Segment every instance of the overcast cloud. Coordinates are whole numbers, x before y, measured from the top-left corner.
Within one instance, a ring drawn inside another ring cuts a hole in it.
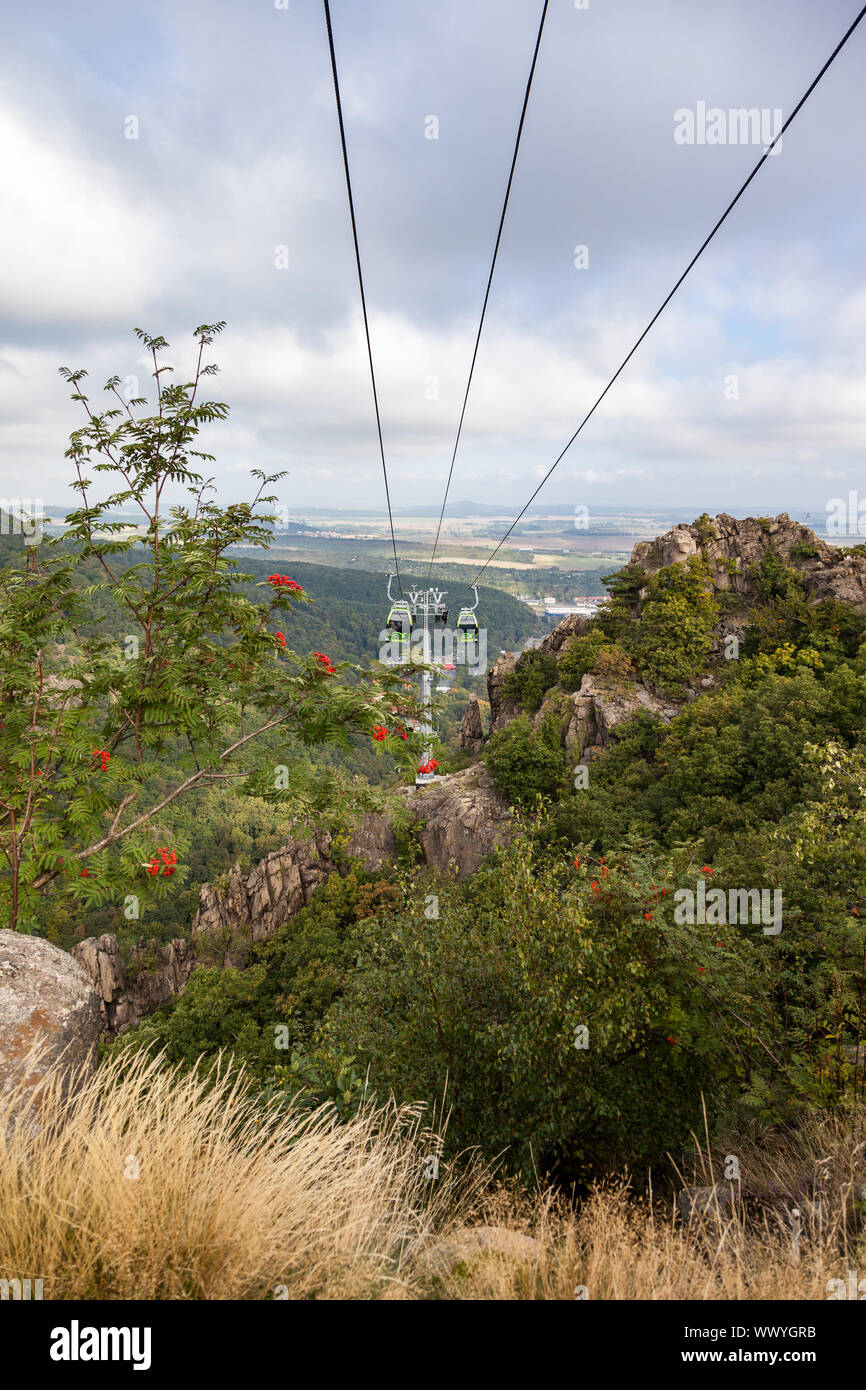
[[[179,370],[191,364],[189,331],[202,321],[228,320],[214,351],[231,419],[210,434],[223,501],[243,497],[249,468],[290,469],[281,497],[290,505],[381,506],[383,497],[323,16],[320,1],[145,0],[138,6],[47,1],[6,11],[0,108],[4,214],[0,223],[0,492],[58,503],[70,497],[63,447],[78,418],[56,366],[87,366],[95,389],[113,372],[151,387],[132,327],[166,335]],[[761,152],[757,146],[675,144],[674,112],[697,105],[791,109],[856,13],[856,0],[624,0],[552,1],[451,497],[522,505]],[[862,25],[549,484],[542,498],[562,504],[693,507],[742,513],[816,508],[852,487],[866,495],[866,272],[865,267],[866,23]],[[331,0],[394,507],[441,499],[541,3],[523,0]],[[588,246],[589,268],[575,269],[575,246]],[[438,117],[439,139],[424,138],[427,117]],[[274,267],[277,247],[288,247],[289,269]],[[124,138],[133,115],[139,139]]]

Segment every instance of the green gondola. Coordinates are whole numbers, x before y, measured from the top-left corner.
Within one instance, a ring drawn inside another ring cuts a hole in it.
[[[404,599],[393,602],[386,621],[386,627],[391,633],[395,634],[401,661],[405,661],[409,659],[411,649],[412,615],[410,605]]]
[[[470,607],[465,607],[460,609],[457,621],[455,637],[457,648],[466,651],[471,647],[473,648],[477,645],[479,628],[477,618],[474,609]]]

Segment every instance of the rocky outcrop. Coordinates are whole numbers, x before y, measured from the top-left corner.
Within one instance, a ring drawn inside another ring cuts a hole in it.
[[[192,933],[198,957],[206,963],[240,967],[246,964],[251,945],[273,936],[281,925],[307,904],[315,891],[337,867],[332,852],[331,836],[321,831],[307,840],[291,840],[246,873],[236,864],[224,885],[203,885],[199,908],[193,924]]]
[[[505,678],[514,671],[518,659],[515,653],[508,652],[502,654],[488,671],[487,684],[491,715],[490,734],[497,732],[520,714],[520,706],[516,701],[505,699],[502,689]]]
[[[100,1000],[85,972],[71,955],[43,939],[2,929],[0,933],[0,1098],[6,1117],[14,1116],[32,1100],[38,1110],[38,1089],[41,1081],[50,1070],[61,1077],[64,1094],[70,1097],[93,1071],[96,1061],[96,1045],[100,1029]]]
[[[273,936],[282,925],[309,903],[316,890],[331,874],[345,869],[346,858],[359,860],[373,873],[387,866],[397,851],[391,815],[367,814],[337,857],[330,835],[323,831],[306,840],[292,840],[245,873],[237,865],[223,886],[204,885],[192,931],[197,962],[241,967],[248,962],[251,945]],[[393,816],[414,823],[425,866],[435,870],[463,874],[472,872],[490,851],[505,840],[510,813],[482,765],[419,787],[404,788],[397,794]]]
[[[483,743],[483,729],[480,704],[476,695],[471,694],[468,701],[461,724],[459,739],[461,749],[472,752],[479,751]]]
[[[109,1037],[127,1029],[183,991],[194,968],[201,965],[242,968],[249,963],[253,944],[270,938],[305,905],[333,872],[345,872],[350,860],[360,860],[371,873],[386,869],[398,851],[393,822],[400,821],[415,826],[424,865],[435,871],[463,875],[473,872],[490,852],[507,840],[510,811],[481,764],[453,776],[440,778],[420,787],[404,788],[396,795],[391,813],[366,815],[338,852],[330,834],[322,830],[305,839],[292,839],[247,872],[236,865],[223,883],[203,885],[190,941],[179,938],[163,946],[141,940],[125,963],[116,937],[110,934],[84,940],[74,947],[75,968],[83,970],[94,992],[96,1015]]]
[[[359,860],[373,873],[388,864],[396,850],[395,834],[387,817],[368,813],[344,846],[339,862],[330,833],[322,830],[305,839],[292,839],[247,872],[236,865],[223,885],[204,885],[191,932],[198,962],[240,967],[247,963],[251,946],[274,935],[279,928],[306,905],[320,885],[339,868],[345,856]]]
[[[725,513],[690,524],[681,524],[651,542],[639,542],[632,551],[631,562],[641,566],[648,576],[663,568],[702,553],[707,562],[716,592],[731,592],[748,600],[759,595],[752,571],[772,551],[799,572],[808,596],[815,601],[835,599],[858,608],[866,607],[866,556],[847,555],[783,513],[774,518],[747,518],[739,520]]]
[[[600,755],[609,744],[616,728],[641,710],[654,714],[667,723],[682,709],[682,705],[665,700],[651,692],[640,682],[625,682],[618,686],[607,685],[591,673],[582,678],[580,689],[573,694],[573,713],[566,729],[564,743],[569,752],[588,761]]]
[[[425,864],[434,870],[462,875],[471,874],[493,850],[506,842],[510,832],[510,815],[506,801],[498,792],[482,763],[461,772],[439,779],[425,786],[412,788],[405,794],[410,815],[419,828],[419,838]]]
[[[815,602],[832,599],[860,609],[866,608],[866,556],[844,553],[783,513],[776,517],[735,519],[726,513],[677,526],[653,541],[635,544],[630,560],[650,577],[661,569],[699,555],[705,560],[716,593],[729,593],[743,601],[726,606],[718,618],[706,671],[684,691],[684,699],[693,699],[719,681],[718,668],[728,654],[732,637],[742,644],[749,619],[749,605],[760,599],[755,569],[771,554],[797,571],[808,597]],[[533,720],[536,727],[552,712],[559,720],[568,754],[591,760],[609,745],[614,729],[642,708],[668,722],[683,706],[664,698],[647,680],[611,682],[591,673],[583,678],[579,691],[569,697],[558,685],[551,689]],[[503,681],[514,669],[518,658],[510,652],[500,657],[488,676],[491,711],[491,732],[501,730],[521,713],[520,705],[503,697]],[[541,642],[539,650],[560,659],[571,638],[589,631],[589,618],[570,614]]]
[[[112,1036],[136,1024],[185,988],[194,964],[193,943],[179,937],[164,946],[142,940],[130,954],[129,963],[125,962],[115,935],[104,934],[97,938],[87,938],[73,948],[72,955],[88,976],[99,997],[103,1031]]]
[[[538,648],[541,652],[554,654],[558,657],[566,642],[573,636],[584,636],[589,629],[589,618],[583,615],[571,614],[566,617],[543,639]]]

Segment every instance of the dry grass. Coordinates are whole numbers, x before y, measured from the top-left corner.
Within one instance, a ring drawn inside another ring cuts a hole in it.
[[[257,1103],[238,1073],[225,1066],[211,1086],[202,1077],[170,1069],[158,1058],[139,1055],[132,1064],[108,1061],[87,1081],[71,1107],[51,1077],[41,1084],[31,1121],[10,1126],[0,1112],[0,1278],[42,1278],[45,1298],[235,1299],[302,1298],[519,1300],[524,1299],[827,1299],[829,1280],[857,1270],[866,1277],[866,1248],[858,1190],[864,1150],[863,1116],[848,1120],[818,1116],[791,1136],[750,1136],[739,1151],[744,1173],[760,1176],[761,1201],[685,1225],[664,1202],[632,1195],[625,1180],[601,1183],[575,1212],[547,1191],[529,1195],[477,1168],[453,1170],[441,1162],[436,1182],[424,1172],[442,1142],[413,1108],[370,1107],[343,1125],[326,1109],[311,1115]],[[804,1214],[799,1261],[795,1261],[787,1213],[794,1196]],[[697,1179],[717,1178],[724,1154],[707,1147],[697,1162]],[[480,1227],[504,1230],[489,1250],[477,1247]]]
[[[841,1225],[825,1226],[821,1240],[801,1239],[800,1262],[794,1264],[790,1232],[769,1218],[752,1224],[739,1215],[719,1220],[710,1216],[686,1225],[669,1212],[656,1209],[648,1199],[631,1196],[626,1181],[598,1184],[577,1214],[561,1208],[550,1196],[538,1198],[528,1212],[512,1197],[499,1201],[498,1220],[538,1240],[538,1260],[520,1262],[492,1252],[470,1254],[439,1287],[439,1298],[499,1300],[529,1299],[552,1300],[587,1298],[594,1300],[702,1300],[827,1299],[829,1278],[845,1278],[852,1267],[866,1276],[866,1242],[849,1239],[846,1255]]]
[[[437,1183],[424,1178],[425,1160],[440,1143],[411,1108],[372,1107],[342,1126],[327,1109],[308,1115],[256,1103],[239,1074],[226,1066],[210,1088],[203,1077],[170,1069],[142,1053],[124,1073],[116,1061],[104,1063],[68,1108],[55,1081],[44,1082],[34,1104],[42,1134],[19,1122],[10,1133],[0,1112],[0,1186],[4,1207],[0,1233],[0,1277],[43,1278],[46,1298],[264,1299],[283,1285],[289,1298],[383,1298],[412,1296],[413,1255],[448,1210],[452,1215],[471,1194],[473,1181],[462,1180],[460,1193],[443,1165]]]

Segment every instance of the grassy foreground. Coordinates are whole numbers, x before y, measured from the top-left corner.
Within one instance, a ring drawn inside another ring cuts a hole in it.
[[[168,1068],[160,1058],[141,1054],[122,1068],[116,1059],[102,1065],[70,1106],[51,1075],[38,1088],[31,1111],[13,1125],[0,1108],[0,1188],[5,1198],[0,1240],[0,1278],[41,1278],[46,1299],[575,1299],[827,1299],[829,1281],[866,1268],[866,1241],[862,1229],[863,1117],[817,1118],[788,1140],[742,1146],[741,1160],[767,1199],[750,1209],[685,1225],[659,1196],[634,1197],[624,1179],[597,1185],[575,1211],[549,1192],[523,1193],[476,1166],[435,1164],[441,1141],[416,1109],[369,1105],[346,1123],[325,1107],[311,1114],[260,1102],[237,1071],[223,1065],[210,1085],[201,1075]],[[795,1201],[802,1215],[800,1254],[796,1261],[787,1213]],[[698,1160],[697,1181],[721,1177],[709,1148]]]

